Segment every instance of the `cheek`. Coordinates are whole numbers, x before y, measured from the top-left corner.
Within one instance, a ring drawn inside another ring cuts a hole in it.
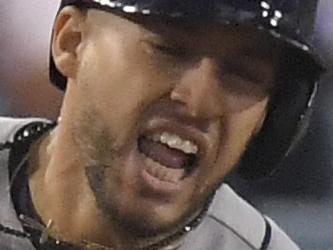
[[[107,49],[98,44],[93,46],[87,47],[82,62],[78,81],[81,86],[83,100],[87,100],[102,117],[102,118],[109,126],[113,133],[119,134],[119,140],[123,140],[126,135],[130,134],[139,121],[142,114],[146,110],[148,106],[155,102],[167,93],[170,87],[168,79],[161,74],[159,68],[155,65],[151,63],[141,63],[149,60],[146,54],[134,47],[133,51],[124,52],[122,48]]]
[[[260,128],[263,122],[266,112],[267,98],[248,109],[244,111],[238,113],[230,114],[227,118],[221,134],[220,143],[218,151],[214,165],[210,174],[211,178],[211,183],[215,185],[221,182],[230,171],[235,168],[241,156],[244,152],[249,142],[252,138],[257,132]]]

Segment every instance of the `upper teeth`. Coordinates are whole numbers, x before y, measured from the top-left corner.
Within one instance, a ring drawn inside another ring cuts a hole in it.
[[[178,136],[179,135],[168,133],[169,132],[164,132],[162,133],[155,133],[151,135],[148,136],[148,138],[156,142],[162,142],[160,143],[166,144],[171,148],[177,149],[182,151],[187,154],[196,154],[198,151],[198,146],[192,142],[188,140],[185,140]]]

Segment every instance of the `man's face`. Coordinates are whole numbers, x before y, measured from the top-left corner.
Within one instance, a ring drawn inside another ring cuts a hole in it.
[[[143,19],[137,22],[97,10],[89,10],[84,24],[85,26],[78,52],[80,62],[75,79],[70,79],[67,94],[75,103],[66,109],[72,112],[74,129],[73,138],[79,147],[81,158],[86,159],[82,170],[87,177],[87,184],[92,190],[100,210],[104,216],[118,222],[119,226],[140,234],[166,231],[186,221],[194,212],[199,210],[218,186],[222,183],[226,175],[234,168],[252,136],[259,130],[265,117],[268,99],[273,86],[274,68],[278,55],[272,53],[272,45],[265,36],[249,29],[212,25],[167,25]]]

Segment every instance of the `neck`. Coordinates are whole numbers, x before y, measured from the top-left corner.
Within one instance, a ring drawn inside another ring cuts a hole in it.
[[[75,243],[86,240],[87,241],[101,242],[106,245],[112,245],[111,243],[116,242],[116,239],[111,238],[110,235],[116,235],[112,231],[111,223],[105,223],[98,212],[91,190],[87,188],[85,176],[80,169],[84,161],[75,150],[75,146],[71,145],[70,141],[66,139],[67,134],[66,129],[60,124],[52,133],[33,146],[29,163],[30,169],[29,174],[29,184],[31,192],[32,201],[37,212],[45,225],[52,219],[51,233],[55,238]]]

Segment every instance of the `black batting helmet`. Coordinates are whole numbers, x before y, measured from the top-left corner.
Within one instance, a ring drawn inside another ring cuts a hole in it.
[[[305,1],[297,0],[114,0],[62,0],[60,10],[67,5],[73,5],[99,9],[113,12],[118,11],[130,14],[176,19],[196,20],[203,20],[226,25],[245,25],[254,27],[267,33],[286,47],[282,54],[277,79],[277,89],[270,103],[267,117],[260,132],[251,142],[241,160],[238,169],[241,176],[247,179],[257,179],[272,174],[281,162],[291,151],[307,127],[317,93],[319,76],[324,71],[324,67],[312,43],[312,38],[317,6],[317,0],[309,0]],[[59,88],[65,91],[67,79],[57,70],[51,54],[50,59],[50,80]]]

